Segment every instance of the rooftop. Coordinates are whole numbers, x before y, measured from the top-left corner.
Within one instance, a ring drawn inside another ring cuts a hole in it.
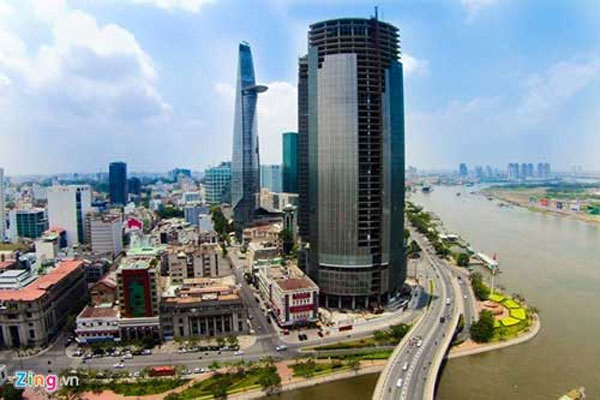
[[[309,289],[316,288],[316,286],[311,280],[306,277],[299,278],[293,278],[287,279],[275,280],[275,283],[282,289],[286,291],[292,291],[302,289]]]
[[[102,307],[98,307],[86,306],[83,310],[78,316],[77,318],[117,318],[119,315],[118,309],[114,308]]]
[[[32,301],[41,297],[57,283],[78,269],[82,268],[83,262],[79,260],[67,260],[61,262],[47,274],[41,276],[35,281],[26,287],[21,289],[7,290],[0,290],[0,301]]]

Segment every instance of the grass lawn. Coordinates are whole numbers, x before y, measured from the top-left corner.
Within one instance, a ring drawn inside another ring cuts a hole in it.
[[[508,298],[502,303],[506,308],[513,309],[521,308],[520,304],[518,303],[512,299]]]
[[[526,311],[522,308],[518,308],[514,309],[511,309],[510,312],[510,316],[513,318],[520,320],[525,320],[527,317]]]
[[[312,364],[312,366],[308,363],[302,363],[292,364],[291,367],[294,372],[294,376],[299,377],[310,377],[318,375],[322,375],[347,369],[349,367],[340,361],[327,363],[316,363]]]
[[[509,317],[505,317],[500,320],[501,324],[505,327],[510,327],[519,324],[521,321],[515,318]]]
[[[393,351],[392,349],[388,350],[376,350],[364,352],[356,352],[343,354],[333,355],[322,355],[315,357],[318,359],[331,359],[346,360],[350,359],[367,360],[381,360],[388,359],[391,355]]]
[[[181,399],[193,399],[205,397],[210,397],[215,389],[220,386],[225,386],[228,392],[230,392],[247,388],[260,386],[258,382],[264,369],[262,368],[254,368],[240,373],[236,372],[213,375],[209,378],[199,382],[181,392]]]
[[[506,299],[507,298],[503,295],[498,293],[494,293],[489,296],[489,300],[499,303],[500,303]]]
[[[109,383],[99,382],[92,382],[88,383],[84,381],[81,386],[82,386],[84,391],[95,391],[110,390],[118,394],[129,396],[140,396],[158,394],[163,393],[183,385],[189,381],[186,379],[166,379],[150,379],[134,382],[121,382],[117,381]]]

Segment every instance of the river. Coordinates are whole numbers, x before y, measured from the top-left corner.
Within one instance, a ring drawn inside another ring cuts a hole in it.
[[[585,386],[590,399],[600,396],[600,226],[564,217],[533,212],[517,207],[501,207],[482,196],[468,193],[474,188],[436,186],[431,194],[415,193],[411,200],[440,216],[449,231],[460,234],[477,250],[490,254],[497,253],[502,272],[495,281],[506,287],[509,294],[518,293],[540,310],[542,329],[536,338],[524,344],[485,354],[450,360],[447,364],[440,379],[437,399],[442,400],[499,400],[512,399],[517,400],[556,399],[574,387]],[[283,394],[276,398],[283,400],[369,399],[376,381],[374,374],[363,377]]]

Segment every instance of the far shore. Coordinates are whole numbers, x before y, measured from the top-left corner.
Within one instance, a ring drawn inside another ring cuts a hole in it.
[[[549,207],[544,207],[536,203],[534,204],[529,202],[529,192],[522,193],[503,189],[492,189],[488,188],[477,193],[516,206],[528,209],[529,211],[558,216],[571,218],[593,224],[597,224],[600,223],[600,216],[592,215],[579,212],[575,212],[567,210],[561,210]]]

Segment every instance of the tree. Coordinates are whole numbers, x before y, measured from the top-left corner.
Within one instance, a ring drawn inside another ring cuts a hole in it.
[[[494,318],[492,312],[488,310],[482,310],[479,316],[479,320],[471,325],[470,329],[470,333],[471,337],[475,342],[480,343],[489,342],[492,338],[494,334]]]
[[[220,348],[224,347],[226,342],[225,343],[225,339],[221,337],[217,337],[216,342],[217,346]]]
[[[215,360],[215,361],[212,362],[208,367],[211,371],[215,371],[219,369],[220,367],[220,366],[219,362]]]
[[[466,253],[460,252],[462,253],[458,253],[455,255],[455,259],[458,266],[467,267],[469,264],[470,260],[470,256]]]
[[[293,233],[288,229],[284,229],[279,233],[279,237],[282,242],[283,253],[286,255],[289,255],[292,249],[294,244],[293,239]]]
[[[390,335],[398,342],[407,334],[410,328],[410,325],[404,324],[397,324],[399,325],[394,325],[390,326]]]
[[[225,379],[217,379],[213,385],[211,387],[211,393],[214,397],[216,399],[220,399],[220,400],[228,398],[227,397],[227,390],[229,386],[229,381]]]
[[[377,330],[373,332],[373,336],[376,341],[381,342],[386,341],[388,337],[387,333],[383,331],[379,330]]]
[[[361,364],[359,360],[355,358],[350,358],[347,362],[348,367],[353,371],[355,372],[355,373],[359,371],[361,367]]]
[[[183,396],[181,394],[173,392],[173,393],[168,394],[165,398],[164,396],[164,400],[182,400],[183,398]]]
[[[483,282],[483,278],[480,272],[476,272],[471,274],[470,278],[471,280],[471,285],[473,289],[474,293],[478,300],[487,300],[490,294],[490,290]]]
[[[269,366],[264,368],[262,373],[258,381],[262,388],[267,394],[273,394],[276,390],[280,388],[281,384],[281,378],[277,371],[277,368],[274,366]]]
[[[2,390],[1,392],[2,396],[1,398],[5,400],[19,400],[23,399],[23,394],[24,390],[15,388],[12,383],[6,383],[2,386]]]
[[[233,335],[229,335],[226,340],[229,347],[239,347],[239,342],[237,337]]]

